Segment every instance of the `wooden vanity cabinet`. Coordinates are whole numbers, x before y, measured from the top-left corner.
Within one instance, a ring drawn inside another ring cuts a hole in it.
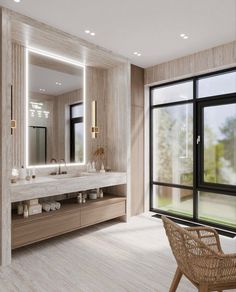
[[[72,200],[64,201],[60,210],[49,212],[44,212],[40,214],[31,216],[25,219],[17,215],[13,215],[12,220],[12,249],[19,248],[19,247],[37,242],[84,227],[125,215],[126,213],[126,197],[107,196],[103,198],[93,201],[89,201],[85,204],[78,204]]]
[[[121,216],[125,215],[125,202],[123,199],[122,201],[113,203],[108,205],[107,204],[103,204],[99,206],[86,206],[81,209],[81,226],[83,227],[91,225],[111,219]]]

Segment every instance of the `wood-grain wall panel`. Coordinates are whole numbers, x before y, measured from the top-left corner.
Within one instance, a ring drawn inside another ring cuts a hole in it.
[[[13,113],[13,119],[16,119],[17,128],[13,130],[13,133],[11,137],[12,143],[11,142],[12,148],[12,166],[19,168],[24,165],[25,133],[25,126],[24,128],[25,120],[25,114],[26,116],[25,107],[25,48],[15,43],[12,43],[12,81]]]
[[[105,113],[107,124],[107,165],[114,171],[125,171],[127,174],[127,182],[126,186],[120,186],[112,188],[111,192],[115,194],[127,196],[126,213],[126,221],[130,215],[130,195],[131,191],[130,187],[131,165],[131,103],[130,68],[130,64],[126,63],[107,70],[107,86],[106,109]]]
[[[137,215],[144,212],[144,69],[140,68],[136,66],[132,65],[131,68],[131,216]]]
[[[175,80],[196,75],[230,67],[236,66],[236,41],[206,50],[187,56],[164,63],[145,69],[145,85],[153,84]]]
[[[107,130],[107,144],[108,149],[107,158],[107,162],[111,169],[117,171],[126,171],[127,165],[127,155],[123,155],[127,152],[128,139],[129,131],[130,124],[129,123],[130,116],[129,99],[130,92],[129,75],[128,77],[129,72],[126,65],[121,65],[108,70],[107,95],[106,104],[106,108]]]
[[[105,151],[105,155],[103,161],[106,167],[107,145],[107,124],[106,115],[107,107],[106,103],[107,89],[107,70],[91,67],[86,67],[86,123],[87,145],[87,161],[91,161],[95,160],[94,153],[97,147],[103,147]],[[97,121],[99,129],[99,133],[96,139],[92,138],[91,131],[92,124],[91,109],[93,99],[97,101]],[[97,168],[100,168],[101,160],[96,162]]]
[[[11,116],[11,83],[12,79],[11,72],[11,26],[9,16],[6,10],[0,7],[0,29],[1,33],[0,44],[0,61],[1,75],[0,82],[0,135],[1,139],[0,144],[0,264],[4,266],[11,263],[11,213],[10,190],[10,181],[12,153],[11,140],[11,122],[10,124]]]

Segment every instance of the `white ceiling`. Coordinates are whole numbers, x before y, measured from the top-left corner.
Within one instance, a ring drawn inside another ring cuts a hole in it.
[[[4,6],[70,33],[117,53],[129,58],[135,64],[142,67],[147,67],[212,47],[235,40],[236,40],[236,0],[140,0],[42,0],[38,1],[32,0],[21,0],[21,3],[16,3],[12,0],[0,0],[0,5]],[[83,32],[88,28],[97,34],[93,37]],[[183,40],[180,36],[181,32],[189,35],[189,39]],[[132,55],[135,50],[143,54],[141,57]]]
[[[65,73],[34,65],[30,64],[29,67],[29,89],[31,92],[35,92],[44,94],[56,96],[79,89],[83,87],[83,70],[81,70],[81,75],[73,75]],[[46,92],[41,92],[40,89],[44,89]],[[62,83],[61,85],[57,85],[56,82]]]

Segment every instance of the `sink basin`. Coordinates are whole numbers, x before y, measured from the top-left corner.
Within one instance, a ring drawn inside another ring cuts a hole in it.
[[[58,175],[53,175],[50,177],[57,179],[74,178],[82,176],[79,174],[59,174],[61,175],[56,174]]]
[[[82,172],[80,173],[72,173],[64,174],[50,175],[51,178],[59,179],[74,178],[82,177],[86,176],[90,176],[98,173],[90,173],[86,172]]]

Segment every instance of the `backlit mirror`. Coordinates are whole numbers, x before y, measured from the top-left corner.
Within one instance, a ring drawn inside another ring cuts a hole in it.
[[[84,78],[85,67],[79,63],[57,56],[35,50],[27,50],[27,97],[26,101],[27,105],[26,141],[27,145],[26,158],[27,166],[45,166],[52,163],[58,163],[63,160],[68,164],[72,163],[83,164],[85,159],[85,139],[84,118],[85,114],[84,97]]]

